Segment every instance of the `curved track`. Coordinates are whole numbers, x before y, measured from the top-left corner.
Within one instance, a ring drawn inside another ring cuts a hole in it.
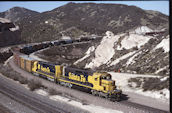
[[[72,89],[67,88],[56,84],[51,82],[38,77],[36,77],[29,73],[22,70],[18,67],[16,67],[12,59],[11,59],[9,63],[14,70],[20,73],[21,73],[21,75],[30,79],[39,79],[42,83],[44,85],[49,87],[54,88],[59,91],[65,92],[70,94],[74,96],[76,96],[77,94],[78,99],[85,100],[89,103],[92,104],[100,106],[103,106],[109,108],[123,111],[124,113],[128,113],[128,111],[140,113],[168,113],[168,111],[164,111],[157,108],[155,108],[143,105],[137,103],[133,103],[133,102],[127,100],[128,96],[127,98],[124,94],[124,101],[117,102],[113,102],[103,98],[93,96],[93,95],[87,93]]]

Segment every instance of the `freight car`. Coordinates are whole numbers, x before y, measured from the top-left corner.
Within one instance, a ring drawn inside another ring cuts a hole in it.
[[[55,47],[56,46],[60,45],[69,44],[73,43],[73,40],[71,39],[67,39],[65,40],[61,40],[54,42]]]
[[[33,47],[31,46],[27,46],[23,47],[21,50],[20,48],[20,52],[28,55],[33,52],[34,52]]]
[[[24,70],[28,72],[32,72],[32,67],[35,60],[36,62],[36,60],[30,57],[28,57],[28,55],[19,54],[21,55],[14,53],[14,63],[19,67]]]
[[[50,42],[48,43],[43,43],[34,45],[30,45],[26,46],[21,49],[20,48],[20,52],[25,54],[28,55],[38,50],[40,50],[54,45]]]

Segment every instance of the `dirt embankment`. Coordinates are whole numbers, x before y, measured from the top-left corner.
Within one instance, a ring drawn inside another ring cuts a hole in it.
[[[13,55],[12,50],[11,52],[10,48],[6,47],[8,48],[0,48],[0,63],[4,63],[7,59]]]
[[[93,43],[91,42],[87,42],[83,43],[71,44],[58,46],[50,47],[50,48],[43,51],[37,53],[36,55],[43,59],[45,59],[45,60],[59,64],[64,64],[73,65],[73,63],[84,56],[86,51],[87,51],[89,47],[93,45],[94,41]]]

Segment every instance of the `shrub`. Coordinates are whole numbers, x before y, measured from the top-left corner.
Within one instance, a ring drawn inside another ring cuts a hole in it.
[[[130,83],[132,82],[136,83],[136,88],[139,88],[141,86],[142,82],[142,81],[139,80],[142,78],[138,77],[136,78],[131,78],[127,81]],[[129,87],[132,87],[131,83],[130,85],[129,83]]]
[[[82,105],[88,105],[88,102],[85,100],[81,100]]]
[[[165,88],[169,88],[169,79],[168,79],[164,81],[162,81],[158,78],[150,78],[146,80],[145,81],[142,87],[143,89],[143,91],[154,90],[154,91],[159,90],[161,90]]]
[[[19,76],[13,75],[12,74],[11,78],[16,81],[19,81]]]
[[[23,84],[27,84],[28,82],[28,80],[26,78],[22,77],[20,77],[19,80],[20,83]]]
[[[62,93],[55,90],[56,89],[50,88],[48,91],[50,95],[61,95]]]
[[[38,88],[44,87],[40,81],[36,81],[32,79],[32,81],[31,79],[28,83],[28,86],[32,92],[33,91],[36,89],[40,89]]]

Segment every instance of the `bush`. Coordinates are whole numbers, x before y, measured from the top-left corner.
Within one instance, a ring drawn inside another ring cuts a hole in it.
[[[62,95],[62,93],[55,90],[56,89],[50,88],[48,91],[50,95]]]
[[[169,88],[169,79],[168,79],[164,81],[162,81],[158,78],[150,78],[146,80],[145,81],[142,87],[143,89],[143,91],[153,90],[156,91],[161,90],[165,88]]]
[[[138,77],[134,78],[131,78],[128,80],[129,84],[128,83],[129,87],[133,87],[131,83],[133,82],[136,83],[136,88],[140,87],[144,90],[142,91],[153,91],[151,90],[156,91],[161,90],[165,88],[169,89],[169,77],[167,80],[163,81],[159,80],[161,79],[156,77],[145,78],[147,77],[144,78]],[[143,79],[143,82],[140,80]]]
[[[127,81],[130,83],[132,82],[136,83],[136,88],[139,88],[141,86],[142,82],[142,81],[139,80],[142,78],[138,77],[136,78],[131,78]],[[129,87],[132,87],[131,83],[130,85],[129,83]]]
[[[44,87],[40,81],[36,81],[32,79],[33,80],[28,81],[28,86],[32,92],[33,91],[36,89],[40,89],[38,88]]]
[[[82,105],[89,105],[87,101],[85,100],[81,100]]]
[[[16,81],[19,81],[19,76],[13,75],[12,74],[11,78]]]
[[[22,84],[27,84],[28,82],[28,80],[26,78],[22,77],[20,77],[18,81]]]
[[[10,68],[9,66],[5,66],[2,64],[0,64],[0,68],[1,66],[0,71],[0,72],[7,77],[12,79],[16,81],[18,81],[20,77],[20,75],[19,77],[20,73],[18,73]]]

